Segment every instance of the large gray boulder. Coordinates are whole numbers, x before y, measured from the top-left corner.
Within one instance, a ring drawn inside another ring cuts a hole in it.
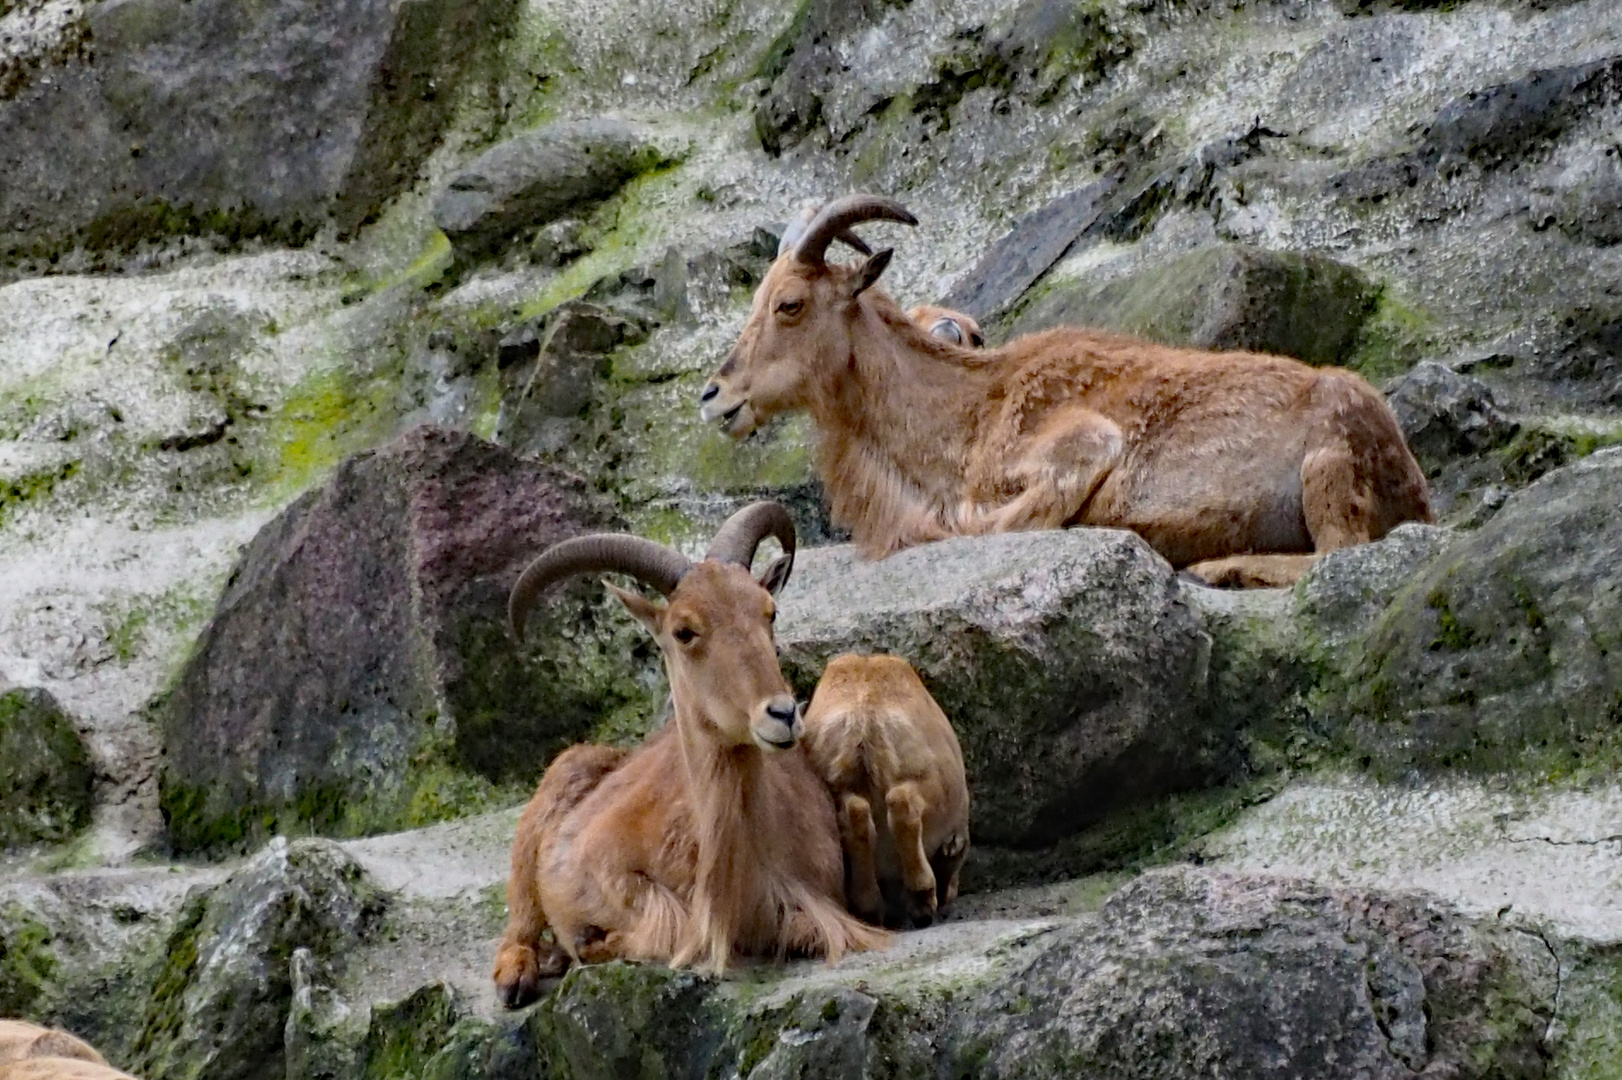
[[[179,233],[210,232],[234,238],[259,234],[297,241],[330,221],[351,230],[412,181],[450,123],[460,81],[514,14],[511,0],[340,0],[330,3],[283,0],[248,6],[228,0],[107,0],[98,4],[22,4],[15,17],[33,24],[15,38],[25,50],[0,77],[0,255],[51,256],[71,247],[118,248]]]
[[[548,756],[623,711],[634,718],[653,711],[652,660],[631,655],[636,636],[628,619],[606,616],[604,591],[583,580],[557,594],[532,623],[527,651],[514,646],[505,628],[505,596],[527,560],[555,541],[612,524],[579,479],[552,467],[526,461],[469,434],[422,426],[385,447],[347,459],[323,486],[306,494],[266,526],[247,548],[173,690],[155,705],[166,749],[160,791],[171,841],[180,851],[258,843],[278,829],[353,835],[419,824],[507,800],[536,781]]]
[[[434,219],[459,253],[470,257],[491,253],[520,228],[537,228],[615,193],[627,180],[668,160],[645,126],[608,118],[553,123],[515,136],[484,152],[454,175],[434,203]]]
[[[1622,527],[1622,450],[1612,449],[1554,471],[1508,499],[1496,516],[1476,533],[1463,536],[1402,591],[1368,636],[1349,702],[1356,750],[1387,770],[1451,766],[1480,771],[1532,769],[1537,775],[1559,775],[1614,763],[1622,714]]]
[[[1182,602],[1170,566],[1133,533],[1105,529],[1077,529],[954,539],[909,549],[880,562],[867,562],[849,545],[804,552],[780,604],[778,635],[785,670],[803,693],[810,691],[827,660],[842,652],[893,652],[911,661],[952,722],[963,746],[974,803],[973,832],[977,843],[1026,846],[1048,843],[1095,821],[1108,810],[1206,779],[1221,736],[1202,723],[1210,642],[1195,612]]]
[[[91,822],[94,771],[86,748],[70,718],[51,694],[42,689],[0,689],[0,849],[15,845],[67,840]]]
[[[1102,284],[1084,280],[1055,285],[1015,317],[1011,333],[1019,334],[1061,325],[1098,326],[1140,335],[1168,344],[1279,354],[1318,364],[1343,362],[1353,353],[1377,292],[1357,270],[1323,256],[1227,244],[1203,248],[1169,261],[1154,264]]]

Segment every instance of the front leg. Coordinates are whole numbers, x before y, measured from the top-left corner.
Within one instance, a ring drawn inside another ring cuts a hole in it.
[[[976,532],[987,533],[1059,528],[1082,517],[1101,484],[1120,461],[1124,441],[1119,426],[1097,412],[1077,407],[1062,410],[1024,438],[992,443],[983,451],[972,473],[976,494],[1019,489],[1020,494],[998,506],[986,506],[983,498],[973,499],[980,507]]]

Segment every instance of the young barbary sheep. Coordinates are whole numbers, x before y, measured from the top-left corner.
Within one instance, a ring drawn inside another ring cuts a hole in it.
[[[664,606],[610,586],[615,596],[659,641],[670,685],[674,718],[634,750],[579,744],[553,760],[518,825],[508,892],[510,921],[496,958],[494,976],[499,997],[510,1008],[534,998],[540,978],[561,972],[570,963],[634,957],[721,972],[736,955],[815,955],[834,960],[846,952],[883,947],[887,937],[850,916],[845,907],[840,835],[830,794],[797,744],[803,730],[796,703],[780,669],[773,639],[774,594],[788,580],[795,547],[794,524],[776,503],[757,503],[730,517],[698,564],[655,542],[625,535],[590,535],[555,545],[526,568],[510,596],[509,613],[516,634],[544,588],[573,574],[627,573],[669,598]],[[770,534],[785,551],[756,581],[748,571],[759,543]]]
[[[44,1057],[76,1059],[106,1065],[103,1056],[86,1042],[67,1032],[20,1020],[0,1019],[0,1064],[32,1058]]]
[[[985,344],[985,338],[978,322],[964,313],[933,305],[917,305],[906,312],[908,319],[934,337],[953,344],[971,348],[982,348]]]
[[[1289,584],[1326,551],[1379,538],[1401,521],[1431,521],[1427,484],[1383,398],[1358,375],[1274,356],[1176,349],[1102,331],[1064,328],[1024,336],[995,349],[967,349],[933,337],[913,323],[875,284],[892,257],[886,249],[854,265],[831,265],[824,259],[832,238],[861,221],[880,219],[915,224],[913,216],[892,200],[856,194],[827,205],[768,270],[737,343],[702,392],[701,415],[740,439],[781,411],[809,410],[819,430],[818,466],[836,524],[847,527],[870,558],[947,536],[1081,525],[1130,527],[1172,563],[1213,584]]]
[[[33,1057],[0,1064],[0,1080],[135,1080],[131,1076],[106,1064],[75,1058],[53,1057]]]
[[[0,1080],[132,1080],[127,1075],[109,1066],[100,1053],[87,1043],[66,1032],[19,1020],[0,1020]]]
[[[804,716],[806,754],[839,803],[841,832],[845,848],[847,898],[852,910],[868,921],[925,926],[957,896],[959,870],[969,847],[969,797],[961,748],[951,725],[908,661],[896,656],[843,654],[828,663]]]

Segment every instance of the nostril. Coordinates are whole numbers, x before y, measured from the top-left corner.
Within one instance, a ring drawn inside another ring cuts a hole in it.
[[[768,705],[766,709],[767,714],[773,718],[786,724],[791,724],[796,719],[797,713],[796,705],[792,702],[785,703],[781,702],[775,702]]]
[[[719,387],[714,384],[709,384],[704,390],[701,396],[701,402],[708,402],[716,397],[719,392]]]

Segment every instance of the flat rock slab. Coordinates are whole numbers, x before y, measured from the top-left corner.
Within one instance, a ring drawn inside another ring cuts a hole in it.
[[[434,202],[434,220],[461,254],[475,256],[493,252],[518,229],[541,227],[571,211],[611,195],[633,177],[666,159],[645,126],[608,118],[553,123],[518,135],[487,150],[454,175]]]
[[[1322,256],[1269,251],[1243,245],[1215,245],[1148,267],[1100,285],[1087,280],[1057,283],[1017,316],[1010,331],[1015,335],[1062,325],[1104,327],[1142,336],[1167,344],[1224,350],[1241,350],[1290,356],[1315,364],[1339,363],[1350,355],[1376,295],[1373,286],[1357,270]]]
[[[955,286],[940,304],[964,312],[984,323],[1003,313],[1046,273],[1105,212],[1106,201],[1118,182],[1111,176],[1066,194],[1021,218]]]
[[[1209,769],[1213,738],[1200,722],[1211,643],[1194,611],[1181,601],[1171,567],[1134,534],[1120,530],[1079,529],[955,539],[916,547],[879,562],[867,562],[849,545],[804,551],[780,603],[778,635],[785,671],[803,692],[809,692],[827,661],[841,652],[891,652],[910,660],[953,723],[964,749],[974,803],[975,842],[1023,845],[1048,842],[1090,823],[1113,807],[1198,781]]]
[[[1236,821],[1199,843],[1199,851],[1209,863],[1229,872],[1311,878],[1329,885],[1370,889],[1417,888],[1438,895],[1469,915],[1551,927],[1558,935],[1606,945],[1622,942],[1622,790],[1614,784],[1588,789],[1516,790],[1459,780],[1434,782],[1423,787],[1383,784],[1358,776],[1323,776],[1292,783],[1271,801],[1245,811]]]

